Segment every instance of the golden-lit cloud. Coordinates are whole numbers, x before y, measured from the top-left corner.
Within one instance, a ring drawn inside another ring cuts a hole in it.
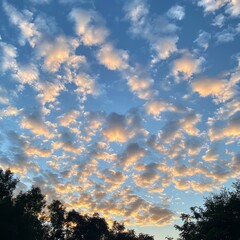
[[[91,10],[89,11],[82,9],[73,9],[69,15],[70,19],[74,21],[75,23],[75,29],[76,33],[80,36],[80,38],[83,43],[84,44],[88,46],[102,44],[105,40],[107,37],[109,33],[105,26],[104,27],[104,22],[97,12]]]
[[[201,69],[202,61],[203,63],[203,58],[196,58],[192,56],[188,53],[184,53],[182,57],[178,59],[173,62],[172,71],[173,74],[176,80],[178,81],[182,79],[186,80],[187,79],[191,78],[193,75],[194,74],[198,73]]]
[[[75,123],[77,119],[80,114],[80,112],[75,110],[70,110],[70,111],[66,113],[62,116],[60,118],[60,124],[65,127],[69,126],[70,124]]]
[[[122,50],[114,48],[111,43],[107,43],[103,45],[102,45],[100,49],[97,54],[97,58],[99,62],[107,67],[108,69],[113,70],[122,70],[127,68],[128,66],[128,55],[127,51]]]

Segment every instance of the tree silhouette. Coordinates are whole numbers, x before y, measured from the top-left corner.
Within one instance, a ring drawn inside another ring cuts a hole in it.
[[[53,200],[53,202],[48,206],[50,219],[51,225],[51,227],[49,231],[50,237],[49,235],[49,240],[61,240],[65,239],[65,231],[64,227],[65,223],[65,219],[66,211],[64,205],[58,200]]]
[[[219,194],[212,194],[207,198],[205,200],[204,207],[190,207],[191,213],[189,214],[182,214],[181,218],[183,221],[183,225],[181,226],[176,225],[175,228],[180,231],[180,240],[199,240],[203,239],[214,240],[240,240],[240,182],[239,180],[233,185],[235,190],[231,191],[224,189],[223,188]]]

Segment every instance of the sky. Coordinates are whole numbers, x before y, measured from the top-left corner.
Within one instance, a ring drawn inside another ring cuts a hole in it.
[[[99,213],[108,220],[124,221],[128,228],[154,235],[156,240],[162,239],[166,236],[178,236],[172,225],[181,223],[179,217],[182,212],[188,212],[189,207],[203,204],[203,197],[223,186],[230,186],[240,175],[240,42],[240,0],[162,0],[149,0],[2,0],[0,11],[0,168],[10,168],[22,182],[18,188],[25,191],[32,185],[39,186],[49,201],[56,199],[62,200],[69,210],[74,208],[82,213]]]

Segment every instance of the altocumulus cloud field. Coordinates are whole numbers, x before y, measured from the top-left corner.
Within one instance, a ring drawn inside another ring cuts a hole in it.
[[[172,234],[173,228],[165,227],[178,222],[180,212],[185,211],[192,205],[200,204],[204,195],[224,185],[228,186],[235,178],[240,177],[240,97],[239,93],[240,71],[240,47],[239,43],[240,27],[239,19],[240,9],[240,2],[234,0],[164,1],[148,0],[129,1],[105,0],[101,1],[49,0],[3,0],[0,9],[0,143],[0,168],[10,168],[22,181],[21,190],[27,190],[31,185],[40,186],[49,201],[56,198],[62,200],[69,209],[74,208],[87,213],[98,212],[108,219],[124,220],[128,226],[153,234],[163,231],[165,235]]]

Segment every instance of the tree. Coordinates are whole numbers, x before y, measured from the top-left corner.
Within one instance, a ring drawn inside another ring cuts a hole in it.
[[[0,169],[0,203],[1,203],[5,200],[9,200],[11,199],[13,195],[13,191],[14,191],[19,180],[13,177],[13,174],[8,168],[4,173],[2,169]]]
[[[191,213],[189,214],[182,214],[181,217],[183,221],[183,225],[181,226],[176,225],[175,228],[180,231],[180,239],[185,240],[199,240],[203,239],[214,240],[240,240],[240,180],[233,184],[235,191],[230,191],[223,188],[219,194],[212,194],[207,198],[205,200],[204,207],[190,207]]]
[[[51,226],[50,235],[49,239],[54,240],[61,240],[65,239],[64,236],[64,232],[65,216],[66,212],[65,208],[62,203],[58,200],[53,200],[53,202],[48,206],[50,218]]]

